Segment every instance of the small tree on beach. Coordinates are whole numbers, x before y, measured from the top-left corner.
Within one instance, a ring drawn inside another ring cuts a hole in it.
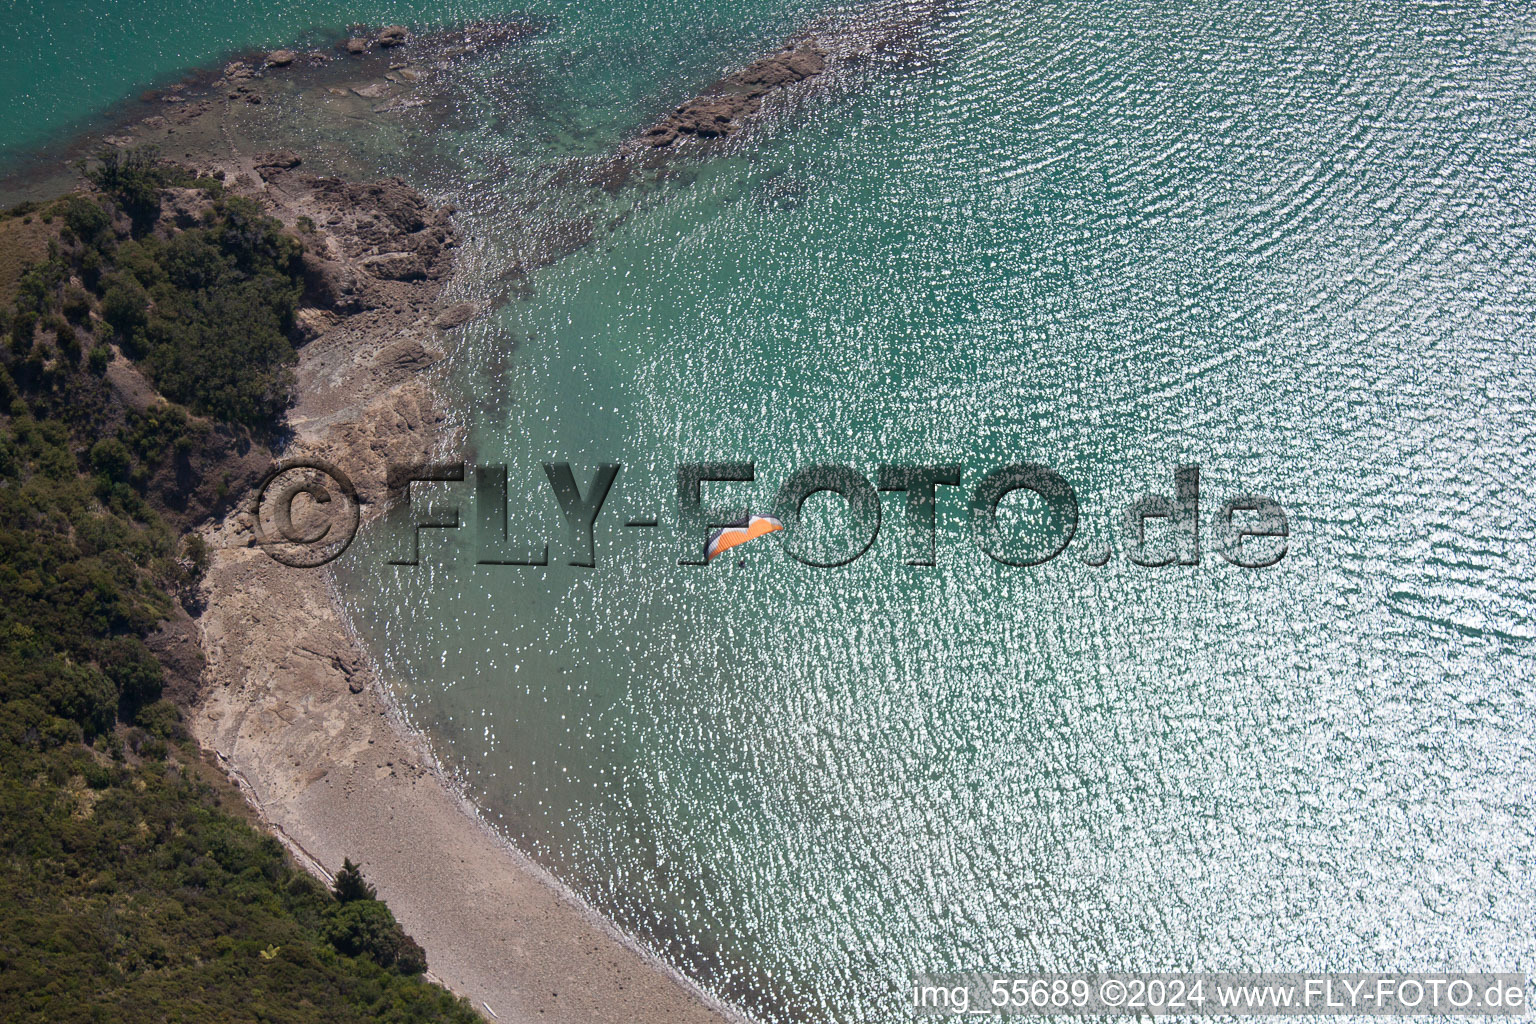
[[[376,900],[376,890],[364,879],[359,866],[354,864],[347,858],[336,876],[332,892],[340,903],[348,903],[361,900]]]

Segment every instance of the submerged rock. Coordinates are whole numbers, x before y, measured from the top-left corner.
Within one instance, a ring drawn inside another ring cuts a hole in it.
[[[458,29],[446,31],[440,34],[440,42],[456,44],[453,52],[464,53],[477,52],[500,47],[519,41],[538,32],[540,27],[532,23],[520,21],[472,21]]]
[[[302,161],[298,155],[289,150],[278,150],[262,153],[255,158],[254,167],[265,177],[271,172],[279,172],[291,169],[300,165]]]
[[[401,97],[396,97],[372,108],[373,113],[387,113],[426,106],[426,101],[418,97],[411,98]]]
[[[769,110],[785,110],[809,96],[831,90],[850,77],[848,72],[878,57],[893,58],[893,64],[916,59],[917,34],[945,14],[944,0],[907,0],[899,5],[888,0],[871,0],[846,13],[817,20],[771,52],[713,83],[620,146],[615,154],[595,165],[576,161],[555,175],[556,182],[581,178],[612,193],[621,190],[637,173],[658,170],[682,153],[703,154],[704,144],[733,139],[767,118]],[[814,90],[802,85],[816,81]]]
[[[386,48],[402,45],[407,41],[409,34],[405,26],[394,25],[384,27],[376,38],[379,45]]]
[[[265,62],[268,67],[285,67],[292,64],[298,56],[294,51],[285,49],[280,49],[270,52],[266,57]]]
[[[788,44],[780,51],[765,57],[718,81],[644,133],[639,140],[640,145],[656,148],[667,148],[683,136],[711,139],[726,137],[740,130],[745,119],[756,113],[769,94],[821,74],[827,65],[825,52],[811,39],[795,44]]]
[[[367,52],[369,48],[369,44],[365,39],[358,37],[351,37],[344,41],[344,48],[349,54],[356,55],[361,55]]]

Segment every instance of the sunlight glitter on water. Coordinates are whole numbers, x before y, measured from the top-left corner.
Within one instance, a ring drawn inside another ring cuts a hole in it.
[[[472,537],[433,541],[421,570],[386,567],[389,531],[366,530],[341,576],[356,619],[409,712],[493,820],[583,894],[711,988],[769,1020],[897,1021],[910,972],[973,969],[1532,969],[1532,582],[1532,233],[1536,164],[1524,124],[1536,68],[1518,7],[1441,5],[1198,6],[1001,3],[935,25],[920,59],[797,113],[759,146],[619,197],[548,189],[548,177],[568,156],[601,153],[720,70],[784,34],[798,12],[772,11],[681,77],[661,56],[555,32],[521,59],[552,69],[591,59],[574,80],[528,74],[518,116],[483,134],[489,99],[466,99],[453,172],[486,279],[540,218],[629,215],[582,250],[538,271],[470,335],[450,377],[475,462],[509,464],[515,502],[556,514],[539,463],[626,464],[599,530],[597,571],[473,568]],[[961,462],[970,482],[1002,460],[1045,461],[1072,481],[1084,504],[1080,538],[1063,559],[1028,571],[993,564],[971,542],[963,494],[943,494],[937,569],[903,566],[895,530],[846,569],[805,569],[768,538],[738,567],[680,568],[670,527],[641,536],[618,525],[636,515],[672,519],[673,466],[700,459],[753,459],[761,481],[739,491],[758,508],[794,467],[842,460],[871,478],[882,461]],[[1127,564],[1117,515],[1143,491],[1167,492],[1179,463],[1200,464],[1205,514],[1245,489],[1273,495],[1291,512],[1291,553],[1275,569],[1245,574],[1207,552],[1200,566],[1147,571]],[[668,54],[687,51],[665,25],[637,19]],[[1076,557],[1109,543],[1117,555],[1101,570]]]

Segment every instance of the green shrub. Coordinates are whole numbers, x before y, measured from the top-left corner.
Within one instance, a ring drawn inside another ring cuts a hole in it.
[[[48,328],[54,333],[59,352],[72,362],[78,362],[81,353],[78,338],[72,325],[62,316],[54,313],[47,321]]]
[[[99,288],[103,262],[103,256],[95,249],[87,248],[80,254],[78,267],[81,278],[88,288],[95,290]]]
[[[165,700],[158,700],[139,709],[133,719],[134,723],[152,736],[163,740],[186,739],[186,732],[182,725],[182,717],[180,711],[172,702]]]
[[[101,310],[103,319],[116,331],[120,338],[129,339],[147,324],[147,310],[149,295],[137,281],[130,277],[118,277],[106,283]]]
[[[87,738],[110,728],[115,719],[118,698],[108,679],[100,672],[89,667],[55,660],[44,667],[43,694],[52,713],[82,727]]]
[[[348,858],[344,858],[344,864],[336,876],[333,886],[333,894],[339,903],[376,900],[376,891],[363,877],[360,866],[356,865]]]
[[[73,285],[68,285],[65,290],[61,306],[62,313],[69,321],[78,324],[88,319],[91,307],[90,296],[80,287]]]
[[[161,190],[167,186],[190,181],[190,175],[175,165],[161,160],[154,146],[141,146],[125,151],[107,147],[98,153],[95,164],[85,166],[84,173],[94,186],[114,200],[133,221],[137,230],[145,230],[159,214]]]
[[[100,657],[104,671],[113,684],[118,695],[120,717],[132,719],[139,725],[150,728],[136,717],[140,709],[158,701],[162,691],[164,676],[160,663],[137,637],[113,637],[105,647]]]
[[[126,479],[132,467],[132,457],[127,447],[115,437],[101,440],[91,447],[89,455],[90,464],[94,470],[111,480],[119,481]]]
[[[11,350],[19,357],[23,357],[31,352],[38,318],[37,314],[30,310],[21,310],[13,316],[10,327]]]
[[[420,946],[401,929],[386,905],[373,899],[338,904],[328,910],[322,932],[335,949],[345,955],[366,957],[383,967],[408,975],[418,975],[427,969],[425,956]]]
[[[111,219],[98,203],[84,196],[72,195],[61,200],[56,208],[61,215],[68,230],[83,243],[94,246],[104,234],[110,231]]]

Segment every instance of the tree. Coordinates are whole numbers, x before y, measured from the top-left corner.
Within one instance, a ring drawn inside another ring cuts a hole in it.
[[[376,900],[377,896],[375,888],[367,883],[362,874],[359,865],[355,865],[347,858],[336,876],[333,888],[333,892],[338,902],[343,904],[365,900]]]
[[[190,177],[183,169],[160,159],[157,149],[152,146],[141,146],[124,152],[110,147],[98,152],[95,167],[85,167],[85,175],[96,187],[114,199],[134,222],[136,228],[141,231],[153,223],[160,210],[160,193],[162,188]]]
[[[322,932],[337,951],[345,955],[367,957],[381,966],[408,975],[419,974],[426,970],[425,952],[399,925],[386,905],[375,899],[360,899],[334,906],[327,911]]]

